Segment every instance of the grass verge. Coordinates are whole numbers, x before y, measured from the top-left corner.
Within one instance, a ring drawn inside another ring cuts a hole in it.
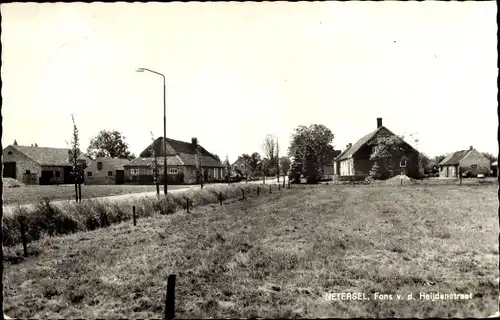
[[[496,186],[410,186],[404,187],[382,186],[296,186],[292,189],[221,206],[214,204],[196,207],[188,214],[184,211],[171,215],[161,215],[142,219],[135,228],[130,222],[115,224],[108,228],[61,237],[46,237],[32,246],[31,251],[39,253],[36,257],[6,264],[5,277],[5,310],[8,315],[24,318],[161,318],[163,310],[167,275],[178,274],[176,318],[245,318],[404,317],[483,317],[495,313],[498,294],[498,238]],[[473,293],[472,300],[378,300],[373,298],[375,293],[418,297],[420,293]],[[326,301],[322,295],[329,292],[361,292],[370,297],[369,301]],[[212,196],[206,189],[199,203],[209,202]],[[12,255],[21,250],[19,246],[6,248]]]

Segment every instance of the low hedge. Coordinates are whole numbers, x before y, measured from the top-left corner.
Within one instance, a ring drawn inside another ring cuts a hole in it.
[[[173,213],[180,209],[186,209],[186,204],[188,200],[190,207],[194,207],[219,202],[219,193],[223,200],[241,198],[242,194],[241,189],[245,190],[245,196],[257,194],[257,188],[261,188],[261,194],[266,194],[265,190],[269,190],[269,185],[246,184],[244,185],[223,185],[206,187],[202,189],[191,190],[163,195],[157,198],[143,198],[132,203],[126,200],[119,202],[112,202],[105,200],[85,200],[81,202],[69,202],[60,206],[52,204],[47,198],[33,209],[18,207],[12,214],[4,216],[3,227],[3,241],[5,246],[12,246],[22,242],[21,238],[20,223],[24,223],[28,242],[39,240],[46,235],[51,236],[63,235],[83,231],[90,231],[132,219],[132,206],[136,205],[136,218],[148,217],[157,214],[164,215]]]

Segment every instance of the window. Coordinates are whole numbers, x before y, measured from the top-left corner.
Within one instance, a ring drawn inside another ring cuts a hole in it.
[[[26,173],[27,174],[31,174],[30,170],[26,170],[25,174]]]
[[[92,176],[92,172],[88,171],[87,174],[88,177],[91,177]]]
[[[401,160],[400,163],[400,167],[406,167],[406,160]]]
[[[131,169],[131,174],[134,175],[138,175],[139,173],[139,169]]]
[[[97,165],[97,170],[100,170],[98,171],[102,170],[102,162],[98,162]]]
[[[473,164],[475,165],[471,165],[472,170],[473,169],[477,169],[477,165]]]
[[[109,176],[113,176],[113,172],[112,171],[108,171],[107,175]]]
[[[178,168],[168,168],[168,174],[178,174]]]
[[[60,171],[55,171],[55,177],[58,177],[56,178],[60,177]]]
[[[12,151],[8,151],[8,155],[12,155],[14,153]]]

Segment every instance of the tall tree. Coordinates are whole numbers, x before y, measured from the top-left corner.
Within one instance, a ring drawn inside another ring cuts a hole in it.
[[[214,158],[218,161],[220,162],[221,161],[219,156],[216,154],[214,154]]]
[[[289,158],[290,157],[285,156],[281,156],[283,157],[280,157],[280,161],[281,171],[284,178],[288,172],[289,171],[291,166],[291,162]]]
[[[202,160],[202,155],[199,148],[196,148],[195,161],[196,173],[196,177],[197,183],[199,183],[200,184],[202,189],[203,189],[204,177],[203,173]]]
[[[273,136],[271,136],[267,135],[264,140],[262,146],[262,148],[264,152],[264,157],[269,158],[267,159],[272,160],[275,158],[276,152],[276,142]]]
[[[75,183],[75,191],[76,201],[81,200],[81,185],[83,178],[83,167],[79,164],[78,159],[80,157],[81,153],[79,141],[79,132],[74,119],[73,113],[71,116],[73,124],[73,131],[70,148],[68,152],[68,159],[73,168],[72,172],[72,176]]]
[[[225,178],[227,179],[228,184],[230,184],[231,170],[231,166],[228,155],[226,153],[226,157],[223,163],[224,167],[225,174]]]
[[[135,156],[129,151],[129,147],[125,140],[125,137],[119,131],[113,130],[112,131],[106,130],[101,130],[97,135],[92,138],[89,145],[87,149],[87,154],[90,158],[94,159],[97,157],[108,157],[112,158],[133,159]]]
[[[303,125],[297,127],[292,135],[290,145],[288,149],[288,153],[290,157],[294,157],[298,156],[302,160],[307,154],[307,161],[302,162],[302,165],[314,166],[310,168],[304,168],[303,172],[308,172],[312,174],[319,170],[321,176],[323,173],[323,168],[328,154],[333,151],[334,147],[331,145],[335,136],[330,129],[321,124],[313,124],[307,127]],[[309,182],[314,181],[314,177],[310,177]]]

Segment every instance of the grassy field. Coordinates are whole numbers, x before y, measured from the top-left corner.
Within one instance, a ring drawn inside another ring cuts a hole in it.
[[[299,186],[244,201],[233,201],[223,206],[211,205],[194,208],[190,215],[182,211],[169,215],[140,219],[136,228],[130,222],[114,225],[108,228],[61,237],[47,238],[33,244],[31,250],[36,254],[26,260],[6,263],[5,278],[5,313],[11,317],[76,318],[104,317],[121,318],[160,318],[163,313],[167,275],[173,273],[178,274],[176,316],[180,318],[247,318],[251,317],[282,318],[305,317],[484,317],[496,312],[498,292],[498,217],[497,186],[348,186]],[[458,301],[428,301],[418,299],[420,292],[473,293],[473,299]],[[369,301],[326,301],[323,295],[329,292],[358,292],[367,294]],[[393,296],[413,294],[414,300],[377,300],[373,298],[376,292]],[[6,248],[8,256],[21,251],[20,247]]]
[[[14,188],[4,188],[3,199],[3,204],[26,203],[38,203],[46,197],[52,200],[71,200],[75,198],[75,192],[74,185],[46,185],[42,186],[36,185],[28,185]],[[82,185],[82,198],[87,198],[100,197],[124,194],[147,192],[152,192],[156,191],[156,186],[152,185]],[[181,188],[186,186],[174,185],[169,186],[170,190]],[[159,191],[163,191],[163,187],[161,186]]]

